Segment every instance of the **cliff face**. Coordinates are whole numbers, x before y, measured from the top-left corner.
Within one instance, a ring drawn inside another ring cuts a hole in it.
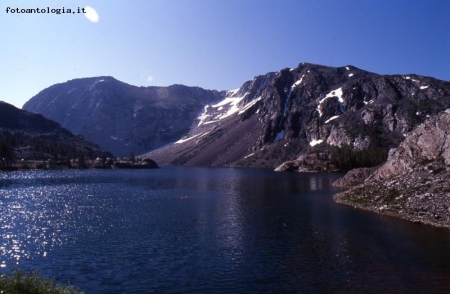
[[[162,163],[214,166],[225,165],[279,168],[277,170],[308,171],[344,171],[352,168],[374,166],[385,161],[390,148],[397,147],[414,127],[421,123],[429,116],[450,107],[450,83],[423,76],[411,75],[380,75],[349,66],[335,68],[305,63],[301,63],[297,68],[287,69],[257,77],[243,84],[241,88],[227,92],[225,99],[219,103],[207,105],[182,140],[145,155]]]
[[[16,157],[16,159],[62,159],[77,158],[83,156],[90,158],[103,157],[108,157],[113,156],[108,152],[103,150],[98,146],[84,139],[83,137],[75,135],[55,122],[45,118],[41,115],[18,109],[9,104],[0,101],[0,157],[10,160]]]
[[[450,108],[445,111],[430,118],[416,128],[409,134],[399,147],[390,151],[387,162],[370,175],[363,183],[337,195],[335,199],[339,202],[361,208],[399,217],[418,222],[439,226],[450,227]]]
[[[146,152],[177,140],[188,131],[192,122],[203,108],[205,104],[221,100],[224,96],[224,92],[206,90],[196,87],[189,87],[181,85],[175,85],[167,87],[137,87],[126,84],[111,77],[77,79],[49,87],[30,99],[23,107],[26,110],[42,114],[46,117],[55,121],[76,134],[80,134],[118,156],[127,156],[132,152],[138,154]]]

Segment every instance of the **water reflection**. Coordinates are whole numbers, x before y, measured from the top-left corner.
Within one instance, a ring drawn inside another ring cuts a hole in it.
[[[63,282],[74,284],[86,291],[107,293],[176,292],[230,293],[243,292],[334,292],[395,291],[404,292],[412,287],[438,292],[450,283],[450,254],[447,249],[450,242],[450,234],[430,229],[337,205],[331,200],[333,175],[276,173],[263,170],[184,168],[169,167],[156,171],[52,171],[0,174],[2,181],[8,182],[0,189],[0,273],[16,268],[36,269]],[[429,279],[433,280],[433,285],[424,286]]]
[[[89,203],[90,192],[93,187],[87,187],[83,184],[73,183],[69,185],[60,180],[61,174],[45,171],[38,172],[24,172],[2,173],[3,182],[7,176],[8,187],[3,186],[0,192],[0,204],[1,208],[0,223],[0,235],[1,239],[0,254],[0,268],[15,267],[20,267],[25,260],[32,260],[38,258],[47,258],[55,247],[71,243],[76,239],[76,235],[85,232],[89,234],[94,234],[98,231],[101,216],[95,211],[103,208],[107,203]],[[65,178],[68,182],[79,171],[74,171],[69,177]]]

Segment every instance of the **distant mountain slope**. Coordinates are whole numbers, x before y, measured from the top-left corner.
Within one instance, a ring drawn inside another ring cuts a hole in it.
[[[31,99],[24,105],[23,109],[41,114],[77,134],[81,135],[119,156],[127,156],[132,152],[139,154],[162,146],[177,140],[188,131],[193,121],[206,104],[221,100],[224,96],[224,92],[206,90],[196,87],[189,87],[181,85],[174,85],[167,87],[138,87],[129,85],[110,77],[96,77],[71,80],[64,83],[54,85],[42,91]]]
[[[252,80],[244,83],[240,89],[229,91],[221,102],[207,105],[184,139],[144,155],[154,159],[159,163],[214,166],[228,165],[264,167],[275,167],[286,161],[278,170],[297,170],[306,171],[329,170],[346,170],[361,166],[373,166],[386,160],[389,148],[397,147],[407,134],[417,125],[421,123],[429,116],[450,107],[450,83],[432,78],[415,75],[380,75],[362,70],[350,65],[338,68],[302,63],[298,67],[256,77]]]
[[[25,159],[48,159],[77,158],[84,156],[90,158],[113,156],[109,153],[101,149],[96,145],[86,140],[80,136],[76,136],[66,129],[62,128],[58,123],[45,118],[41,115],[22,110],[4,102],[0,102],[0,157],[11,160],[14,156]]]
[[[417,222],[425,223],[450,228],[450,108],[444,112],[430,118],[413,130],[406,138],[399,147],[390,151],[388,160],[384,165],[377,169],[361,184],[335,196],[336,201],[360,208],[399,217]]]

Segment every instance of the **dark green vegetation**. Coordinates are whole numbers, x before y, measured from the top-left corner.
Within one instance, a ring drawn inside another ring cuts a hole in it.
[[[351,146],[345,145],[340,148],[335,146],[331,146],[326,144],[320,144],[315,148],[314,152],[318,158],[326,161],[330,165],[341,171],[348,171],[354,168],[369,167],[376,166],[386,161],[388,154],[388,150],[378,147],[372,147],[362,150],[354,150]]]
[[[136,169],[158,168],[159,168],[155,161],[154,161],[150,159],[136,159],[130,158],[129,160],[121,161],[114,161],[112,165],[110,166],[113,168],[117,168]]]
[[[63,166],[70,166],[70,159],[77,159],[80,161],[98,158],[103,158],[112,157],[112,154],[103,150],[99,147],[80,136],[75,135],[60,126],[59,124],[45,118],[41,115],[28,112],[17,108],[4,102],[0,102],[0,168],[5,169],[23,167],[39,168]]]
[[[36,273],[25,273],[22,271],[16,271],[9,275],[4,275],[0,276],[0,293],[11,294],[79,294],[83,292],[72,286],[68,285],[59,285],[55,284],[53,280],[42,277]]]

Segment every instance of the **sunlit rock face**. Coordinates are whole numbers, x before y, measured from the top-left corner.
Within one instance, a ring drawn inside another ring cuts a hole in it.
[[[97,77],[93,78],[76,79],[52,86],[42,91],[27,102],[23,108],[43,115],[59,123],[76,134],[80,134],[118,156],[128,156],[132,151],[137,155],[170,143],[179,139],[188,131],[191,125],[206,104],[222,100],[225,94],[224,92],[206,90],[196,87],[189,87],[181,85],[175,85],[167,87],[135,87],[119,81],[111,77]]]
[[[358,169],[351,172],[334,184],[338,186],[356,186],[335,197],[337,201],[357,207],[407,219],[415,222],[430,224],[437,226],[450,227],[450,109],[429,118],[410,132],[400,146],[390,150],[387,162],[377,169],[370,170],[364,174]]]
[[[398,146],[409,132],[429,116],[450,107],[450,83],[432,78],[415,75],[380,75],[362,70],[353,66],[329,67],[301,62],[296,68],[288,68],[258,76],[246,82],[238,89],[218,92],[182,86],[137,88],[106,77],[75,80],[46,89],[26,103],[23,108],[41,113],[117,154],[128,155],[130,151],[140,154],[147,152],[144,156],[155,159],[159,163],[211,166],[241,166],[274,168],[289,160],[288,170],[309,171],[345,171],[355,167],[367,167],[379,164],[386,160],[389,149]]]
[[[353,66],[329,67],[305,63],[301,63],[298,67],[265,74],[244,83],[241,88],[228,92],[223,101],[206,106],[183,139],[171,145],[147,155],[169,163],[193,165],[219,166],[224,165],[265,167],[273,168],[287,162],[277,170],[319,171],[343,171],[360,166],[371,166],[382,163],[387,157],[388,150],[399,145],[413,128],[424,121],[429,116],[450,107],[450,83],[417,75],[380,75],[362,70]]]

